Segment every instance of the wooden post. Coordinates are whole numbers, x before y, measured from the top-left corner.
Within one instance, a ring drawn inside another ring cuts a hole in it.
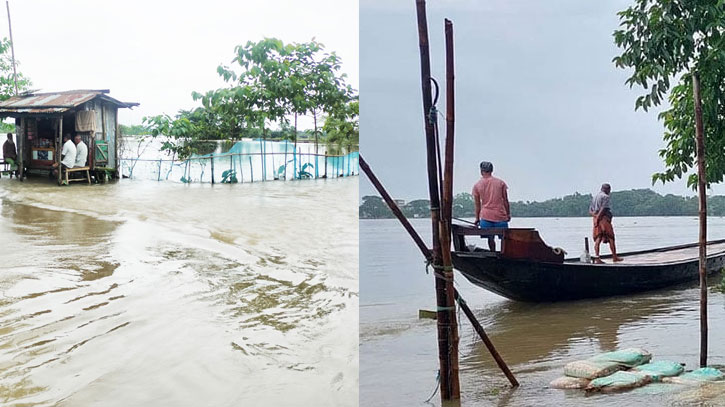
[[[58,132],[57,141],[57,145],[58,147],[56,151],[56,161],[58,165],[57,168],[57,182],[60,186],[62,182],[62,170],[61,157],[63,142],[63,120],[62,115],[59,120]],[[38,137],[37,133],[34,137]]]
[[[377,178],[361,155],[359,157],[360,167],[380,194],[388,206],[416,244],[425,258],[430,261],[432,255],[431,251],[426,245],[405,216]],[[473,313],[454,288],[454,295],[464,313],[470,321],[500,368],[508,378],[512,386],[517,387],[519,384],[501,356],[497,351]]]
[[[449,322],[449,338],[451,349],[450,363],[451,375],[455,380],[451,385],[453,392],[451,398],[456,399],[460,398],[458,351],[459,339],[457,321],[455,317],[455,305],[456,301],[453,282],[454,276],[451,254],[451,234],[453,187],[454,135],[455,108],[454,99],[454,68],[453,45],[453,30],[452,21],[445,19],[446,72],[446,131],[444,171],[442,190],[442,200],[440,226],[440,236],[441,256],[443,268],[442,273],[445,279],[446,308],[454,307]]]
[[[432,96],[430,66],[429,46],[425,0],[416,0],[421,68],[421,79],[423,103],[423,114],[425,129],[427,153],[427,164],[432,230],[432,266],[436,272],[435,284],[436,290],[437,314],[437,329],[440,370],[440,387],[442,400],[456,400],[460,398],[460,393],[457,364],[458,355],[457,350],[457,336],[455,326],[455,303],[448,300],[454,297],[447,292],[447,276],[438,271],[446,271],[443,266],[440,239],[440,203],[437,156],[437,144],[435,134],[435,117],[432,113]]]
[[[705,154],[704,137],[704,131],[703,124],[699,76],[696,70],[693,74],[693,92],[695,113],[696,159],[697,157],[698,177],[699,217],[699,265],[700,287],[700,367],[707,367],[708,340],[707,305],[707,278],[706,263],[707,225],[706,192]]]
[[[114,160],[115,158],[114,167],[115,167],[114,176],[118,179],[120,178],[120,174],[119,169],[120,171],[119,153],[120,137],[118,117],[118,108],[115,106],[113,110],[114,114]]]
[[[213,152],[210,159],[211,161],[211,183],[214,184],[215,184],[214,167],[214,159]]]
[[[22,117],[16,120],[16,139],[17,143],[18,165],[19,175],[17,178],[22,181],[25,177],[25,173],[24,169],[26,145],[25,134],[26,134],[25,127],[26,119]]]

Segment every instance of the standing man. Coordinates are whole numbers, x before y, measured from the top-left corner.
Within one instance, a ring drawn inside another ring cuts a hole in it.
[[[611,211],[610,200],[611,186],[605,182],[601,188],[600,192],[594,197],[590,205],[589,212],[593,219],[593,237],[595,244],[595,253],[594,262],[600,264],[604,263],[600,258],[600,246],[602,242],[609,244],[612,254],[612,258],[614,262],[619,262],[623,260],[616,254],[615,237],[611,221],[613,216]]]
[[[474,186],[472,192],[474,203],[476,218],[475,223],[481,228],[508,228],[508,223],[511,219],[509,202],[507,194],[508,187],[504,181],[492,175],[493,169],[493,164],[484,160],[480,165],[481,178]],[[495,251],[495,241],[492,235],[488,239],[489,250]]]
[[[7,133],[7,139],[3,145],[3,157],[6,163],[10,164],[10,169],[17,172],[17,164],[16,166],[17,156],[16,147],[13,141],[12,133]]]
[[[88,148],[86,144],[82,140],[81,135],[76,135],[75,138],[76,155],[74,167],[85,167],[87,162],[88,154]]]

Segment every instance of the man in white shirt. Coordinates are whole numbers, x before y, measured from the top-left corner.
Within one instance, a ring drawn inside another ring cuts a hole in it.
[[[85,167],[87,162],[88,152],[88,148],[86,144],[82,140],[81,135],[75,135],[75,141],[76,155],[74,167]]]
[[[71,168],[75,165],[76,155],[76,148],[73,142],[69,133],[64,134],[64,142],[61,153],[61,165],[62,169],[66,169]],[[57,163],[54,163],[53,166],[54,167],[53,174],[57,177]]]

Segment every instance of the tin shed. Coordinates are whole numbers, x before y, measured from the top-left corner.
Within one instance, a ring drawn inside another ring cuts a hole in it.
[[[138,103],[125,103],[108,96],[109,90],[71,90],[62,92],[40,93],[27,93],[12,97],[0,103],[0,117],[14,117],[15,121],[18,153],[19,178],[23,179],[28,173],[48,171],[52,170],[53,163],[60,163],[63,134],[79,135],[89,148],[88,165],[92,171],[109,170],[118,177],[118,109],[138,106]],[[60,173],[57,178],[60,184]]]

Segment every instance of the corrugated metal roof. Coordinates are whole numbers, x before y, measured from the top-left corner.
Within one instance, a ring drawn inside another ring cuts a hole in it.
[[[129,108],[138,105],[138,103],[125,103],[105,95],[109,90],[73,90],[68,91],[45,93],[31,93],[14,96],[7,100],[0,102],[0,113],[61,113],[91,100],[97,97],[102,96],[104,100],[114,103],[121,107]]]

